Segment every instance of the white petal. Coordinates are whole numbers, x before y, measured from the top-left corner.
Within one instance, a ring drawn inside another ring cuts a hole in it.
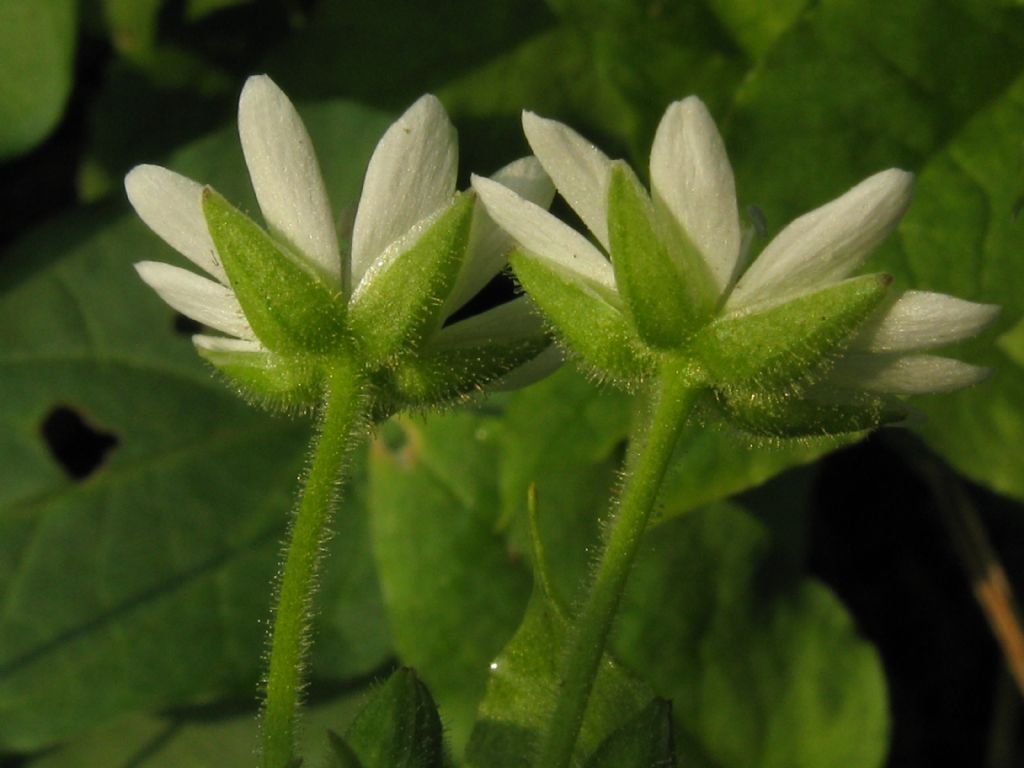
[[[880,317],[863,330],[854,344],[855,348],[876,352],[904,352],[927,349],[960,341],[974,336],[994,320],[1000,310],[998,306],[970,302],[944,294],[920,291],[907,291]]]
[[[275,237],[309,259],[327,274],[341,282],[341,263],[333,216],[317,159],[308,133],[292,103],[269,77],[262,75],[248,78],[240,96],[238,122],[240,139],[254,190],[266,224]]]
[[[797,219],[772,240],[737,283],[728,303],[730,309],[767,301],[774,302],[843,279],[860,266],[872,250],[893,231],[910,202],[913,176],[905,171],[890,169],[868,178],[837,199]]]
[[[458,280],[446,303],[446,313],[450,313],[460,307],[477,293],[505,266],[507,253],[514,245],[514,240],[494,222],[483,205],[477,204],[474,209],[467,254]],[[549,206],[554,195],[554,186],[537,159],[531,156],[514,161],[496,172],[491,179],[511,189],[525,199],[545,209]]]
[[[256,339],[255,335],[250,327],[234,294],[229,288],[183,269],[164,263],[147,261],[135,264],[138,274],[173,309],[207,326],[242,339]]]
[[[202,185],[170,170],[155,165],[140,165],[132,169],[125,177],[125,188],[129,200],[139,216],[148,227],[176,250],[223,284],[228,285],[228,279],[216,255],[216,250],[210,235],[202,208]]]
[[[563,362],[561,351],[553,344],[531,360],[512,370],[504,377],[488,385],[488,389],[495,391],[507,391],[521,388],[547,377],[559,368]]]
[[[524,132],[533,151],[561,194],[605,249],[609,249],[607,214],[607,201],[610,172],[610,159],[592,144],[562,123],[540,117],[526,110],[522,118]]]
[[[524,199],[497,182],[473,175],[473,186],[491,217],[517,241],[524,249],[556,266],[577,276],[583,281],[595,284],[606,291],[615,291],[615,281],[611,263],[588,240],[540,207]]]
[[[652,191],[656,203],[664,207],[688,235],[704,257],[720,291],[724,292],[734,281],[742,239],[739,221],[733,172],[721,137],[709,112],[699,99],[691,96],[670,106],[659,124],[652,147],[650,164]]]
[[[215,352],[263,353],[267,350],[256,340],[241,339],[198,334],[192,336],[193,343],[200,348]]]
[[[514,191],[522,197],[544,208],[549,207],[555,194],[555,187],[551,179],[535,156],[527,156],[514,161],[500,169],[491,176],[492,179]]]
[[[930,355],[886,355],[865,353],[848,355],[840,360],[830,375],[830,380],[845,386],[880,393],[905,395],[952,392],[981,382],[990,375],[990,370],[957,360]]]
[[[439,100],[431,95],[425,95],[409,108],[388,130],[380,140],[369,163],[353,231],[352,256],[352,284],[357,286],[368,267],[388,246],[416,224],[451,202],[455,190],[458,156],[455,130]]]
[[[544,322],[535,306],[525,297],[521,297],[455,323],[442,329],[434,338],[434,345],[442,347],[469,346],[483,344],[489,342],[498,343],[520,339],[541,334],[544,329]]]

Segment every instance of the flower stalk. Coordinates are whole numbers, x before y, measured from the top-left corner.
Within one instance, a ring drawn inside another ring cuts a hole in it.
[[[562,686],[556,707],[541,745],[537,765],[541,768],[565,768],[569,766],[583,721],[588,701],[626,581],[652,513],[660,486],[680,434],[700,392],[688,375],[669,361],[659,372],[633,425],[625,482],[619,504],[610,521],[598,565],[583,608],[576,620],[563,664]]]
[[[297,725],[318,568],[348,457],[357,442],[366,419],[366,386],[357,366],[343,360],[328,371],[317,433],[300,502],[289,532],[284,566],[278,588],[261,725],[262,752],[261,761],[262,768],[285,768],[294,758]]]
[[[950,391],[975,384],[987,376],[985,369],[952,359],[917,353],[975,335],[993,319],[998,309],[932,293],[891,294],[893,279],[885,273],[854,276],[873,250],[893,231],[911,201],[912,175],[896,168],[876,173],[830,203],[793,221],[751,260],[751,239],[741,224],[733,174],[722,139],[707,108],[693,96],[668,107],[651,147],[649,192],[628,164],[611,158],[567,126],[525,111],[523,130],[536,157],[589,232],[587,237],[503,185],[474,175],[473,186],[489,215],[516,240],[509,261],[520,283],[546,317],[557,339],[593,377],[645,396],[637,412],[620,505],[610,524],[588,597],[575,622],[563,666],[560,695],[537,755],[539,768],[565,768],[570,764],[620,598],[678,436],[698,396],[730,424],[752,434],[780,438],[862,431],[905,419],[909,411],[899,396]]]
[[[267,76],[248,79],[239,100],[239,136],[263,223],[249,217],[212,189],[165,168],[143,164],[125,177],[127,196],[145,224],[206,275],[157,261],[136,264],[137,273],[173,308],[206,328],[192,338],[198,353],[219,370],[245,399],[273,410],[319,412],[319,426],[301,499],[292,523],[277,594],[262,718],[262,767],[294,768],[295,740],[319,561],[346,462],[363,429],[407,407],[425,408],[455,401],[488,387],[519,387],[550,372],[561,362],[528,299],[521,297],[480,313],[448,322],[503,268],[511,240],[477,204],[475,194],[456,192],[458,150],[454,127],[436,97],[423,95],[387,130],[372,153],[348,243],[339,241],[331,204],[311,140],[293,103]],[[542,207],[549,205],[555,189],[537,160],[527,156],[500,169],[491,180]]]

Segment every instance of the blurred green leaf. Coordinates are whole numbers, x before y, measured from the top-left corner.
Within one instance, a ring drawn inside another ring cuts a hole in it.
[[[895,165],[916,171],[938,152],[978,112],[1003,94],[1024,69],[1024,26],[1021,10],[1000,8],[985,0],[950,3],[943,0],[906,0],[897,4],[880,0],[826,0],[804,14],[753,67],[736,94],[731,113],[714,112],[723,126],[741,201],[762,205],[770,230],[777,231],[800,214],[835,197],[873,172]]]
[[[344,3],[317,3],[305,27],[267,57],[266,69],[293,98],[322,98],[328,95],[343,95],[380,106],[402,109],[425,91],[432,91],[453,77],[470,70],[549,23],[551,17],[541,3],[516,0],[500,0],[483,5],[467,0],[437,4],[412,4],[398,0],[350,0]]]
[[[594,387],[570,366],[532,388],[512,394],[501,422],[503,444],[501,474],[503,525],[512,526],[511,538],[520,550],[527,551],[525,527],[526,491],[531,482],[536,483],[540,507],[548,512],[539,516],[542,536],[552,554],[551,570],[556,592],[564,599],[573,600],[588,567],[590,546],[596,541],[598,523],[604,517],[629,430],[631,398],[619,392]],[[840,444],[832,439],[752,443],[751,438],[722,426],[709,414],[696,419],[683,433],[664,481],[655,510],[656,524],[760,484],[788,468],[809,462]]]
[[[0,0],[0,86],[0,161],[30,149],[44,139],[61,119],[73,82],[77,5],[76,0],[39,0],[29,3],[22,0]]]
[[[566,121],[613,156],[630,156],[642,177],[646,175],[649,143],[663,110],[672,101],[698,91],[713,105],[722,104],[743,75],[744,59],[703,4],[650,2],[553,2],[562,23],[543,30],[471,72],[456,78],[439,92],[456,117],[477,120],[469,148],[525,145],[519,126],[520,111],[525,108]],[[485,157],[487,163],[496,163],[501,158]]]
[[[345,735],[345,741],[359,758],[363,768],[441,768],[444,761],[442,727],[436,706],[428,690],[411,669],[401,667],[374,694],[352,723]]]
[[[92,730],[66,745],[28,763],[30,768],[180,768],[252,768],[254,761],[254,745],[259,741],[256,711],[210,708],[184,714],[161,716],[133,715],[120,718]],[[326,729],[343,727],[353,719],[366,695],[359,693],[348,693],[312,705],[305,710],[300,749],[305,759],[302,765],[317,768],[324,764],[330,754]]]
[[[747,55],[751,60],[755,60],[770,50],[776,40],[796,22],[804,10],[813,4],[808,0],[778,0],[770,4],[763,3],[756,0],[705,0],[706,4],[727,31],[732,39]]]
[[[121,55],[130,58],[146,56],[151,52],[157,41],[159,14],[166,0],[102,0],[103,13],[110,33],[111,42]]]
[[[364,768],[361,762],[348,743],[333,731],[328,731],[328,738],[330,751],[327,759],[325,763],[325,768]]]
[[[646,175],[647,151],[658,120],[668,103],[693,93],[706,94],[714,106],[716,97],[729,93],[742,78],[746,63],[726,31],[704,3],[676,3],[657,0],[548,0],[562,18],[567,30],[579,37],[589,60],[583,76],[607,95],[607,103],[588,113],[599,118],[594,124],[624,139],[641,175]],[[538,90],[550,90],[550,85],[540,80]]]
[[[118,216],[110,207],[84,211],[52,223],[10,253],[0,289],[0,375],[5,385],[0,407],[0,457],[12,472],[0,491],[0,750],[37,749],[123,712],[165,707],[216,694],[254,695],[269,607],[269,589],[310,430],[309,423],[267,418],[244,405],[203,367],[172,312],[136,278],[130,262],[145,258],[179,260],[132,216]],[[330,565],[325,573],[316,672],[335,678],[360,674],[380,664],[390,650],[357,493],[339,512]],[[388,122],[382,114],[335,103],[308,113],[309,128],[320,149],[328,185],[338,202],[356,196],[367,154]],[[170,165],[216,186],[253,209],[233,128],[178,154]],[[83,431],[110,435],[116,442],[96,468],[75,478],[60,465],[60,423],[47,443],[48,420],[56,418]]]
[[[672,712],[671,703],[661,699],[655,699],[632,719],[624,724],[605,739],[587,763],[587,768],[664,768],[675,768],[676,764],[674,745]]]
[[[186,0],[185,15],[190,20],[197,20],[216,12],[224,9],[253,2],[253,0]]]
[[[501,421],[502,460],[499,471],[503,528],[508,528],[510,540],[519,552],[530,552],[527,518],[527,488],[534,482],[540,511],[538,519],[539,534],[550,554],[549,567],[555,597],[569,604],[576,599],[582,579],[588,574],[592,548],[597,540],[599,522],[607,512],[609,495],[614,484],[629,426],[631,398],[617,391],[597,388],[569,365],[533,387],[511,394]]]
[[[680,731],[680,765],[735,766],[780,766],[874,768],[883,764],[887,749],[888,711],[882,667],[874,649],[859,636],[847,612],[826,588],[812,579],[792,580],[767,567],[770,544],[764,528],[735,505],[719,503],[659,527],[648,536],[624,598],[614,646],[622,661],[651,681],[659,696],[671,699]]]
[[[898,240],[887,265],[908,285],[938,290],[1002,305],[999,329],[1019,323],[1024,313],[1024,273],[1021,269],[1021,255],[1024,251],[1024,222],[1018,214],[1024,190],[1024,77],[1020,78],[1001,96],[969,122],[920,172],[914,204],[897,233]],[[994,368],[994,376],[977,387],[948,396],[913,401],[929,418],[919,429],[929,445],[967,476],[1000,492],[1024,499],[1024,456],[1019,449],[1024,436],[1024,359],[1014,353],[1012,328],[995,344],[991,333],[956,349],[954,355]]]
[[[466,741],[486,685],[488,665],[514,631],[529,594],[529,577],[522,564],[511,556],[502,537],[495,530],[498,505],[495,478],[498,458],[494,420],[465,411],[433,417],[424,423],[406,420],[388,425],[371,450],[369,501],[376,561],[394,643],[403,663],[416,667],[443,711],[451,743],[458,752]]]

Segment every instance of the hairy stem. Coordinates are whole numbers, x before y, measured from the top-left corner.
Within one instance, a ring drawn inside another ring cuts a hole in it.
[[[262,742],[261,765],[265,768],[285,768],[295,761],[296,726],[304,679],[305,661],[317,573],[323,544],[349,452],[356,441],[364,415],[364,392],[362,378],[349,367],[342,365],[334,369],[328,379],[321,408],[318,434],[314,443],[301,499],[290,529],[285,562],[277,596],[262,717]]]
[[[593,685],[625,584],[642,536],[647,526],[660,485],[679,435],[698,393],[685,378],[667,367],[655,383],[648,399],[633,426],[625,481],[619,505],[609,524],[602,553],[584,606],[575,623],[563,665],[560,695],[548,729],[542,742],[537,765],[541,768],[567,768],[570,763]]]

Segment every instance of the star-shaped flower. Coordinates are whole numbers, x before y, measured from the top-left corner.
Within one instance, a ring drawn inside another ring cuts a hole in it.
[[[685,369],[696,385],[709,388],[726,411],[752,431],[782,434],[859,429],[899,418],[905,409],[891,396],[955,390],[979,382],[988,372],[973,365],[921,352],[975,335],[995,317],[999,308],[923,291],[907,291],[894,300],[886,296],[891,279],[884,275],[851,276],[895,227],[911,201],[912,175],[893,168],[870,177],[835,200],[789,224],[747,265],[751,238],[740,224],[733,175],[722,140],[703,102],[693,96],[669,106],[658,128],[650,157],[651,195],[624,162],[612,160],[566,125],[525,112],[522,125],[531,147],[561,194],[583,221],[596,244],[521,196],[491,180],[475,177],[472,183],[490,214],[519,244],[510,260],[520,281],[548,317],[564,344],[598,375],[629,385],[639,384],[667,362]]]
[[[244,156],[266,229],[260,228],[207,187],[164,168],[144,164],[128,173],[125,183],[130,202],[148,227],[206,274],[148,260],[135,265],[140,275],[173,309],[224,335],[198,334],[192,338],[199,352],[250,394],[262,400],[304,405],[315,401],[326,358],[342,353],[358,357],[377,387],[377,397],[389,401],[383,410],[403,404],[438,402],[495,381],[512,386],[549,370],[558,358],[545,350],[543,328],[523,297],[463,320],[446,322],[502,268],[511,242],[469,193],[456,193],[457,147],[455,131],[438,99],[424,95],[389,128],[372,154],[348,242],[339,243],[334,214],[309,135],[292,103],[268,77],[256,75],[248,80],[240,96],[238,126]],[[529,156],[504,167],[491,180],[544,208],[555,190],[537,161]]]

